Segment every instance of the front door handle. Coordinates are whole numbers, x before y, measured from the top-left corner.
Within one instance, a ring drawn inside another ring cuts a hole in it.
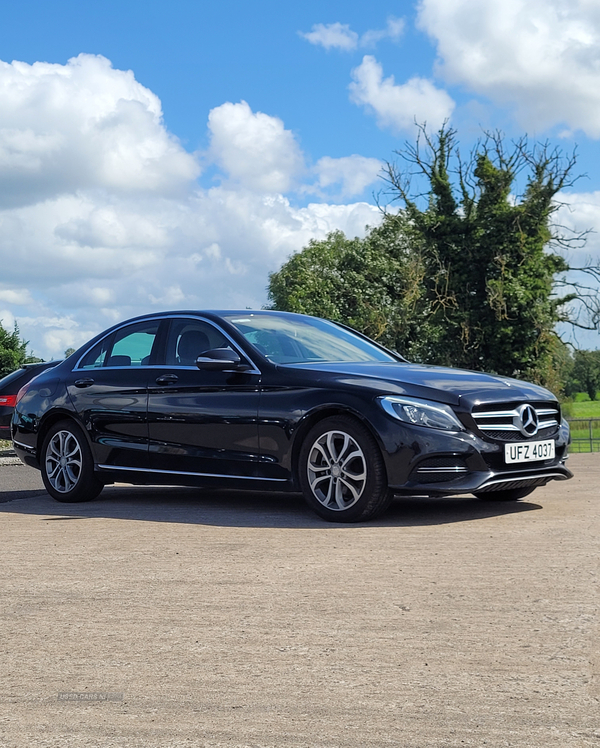
[[[173,374],[166,374],[161,376],[156,379],[156,384],[162,385],[163,384],[170,384],[177,383],[178,379],[177,375]]]
[[[74,382],[74,385],[79,388],[85,388],[90,386],[94,384],[94,380],[90,378],[82,378],[84,379],[79,379]]]

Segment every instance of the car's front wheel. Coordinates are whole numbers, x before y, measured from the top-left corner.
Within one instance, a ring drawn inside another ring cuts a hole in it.
[[[299,480],[305,500],[316,513],[329,521],[344,522],[356,522],[371,519],[386,509],[392,498],[388,486],[384,463],[379,449],[373,437],[359,422],[348,416],[333,416],[322,420],[310,430],[303,442],[299,457]]]
[[[92,455],[86,439],[80,427],[71,421],[60,421],[52,427],[44,439],[40,463],[43,482],[48,493],[55,499],[61,502],[72,503],[88,501],[96,497],[104,487],[95,475]]]

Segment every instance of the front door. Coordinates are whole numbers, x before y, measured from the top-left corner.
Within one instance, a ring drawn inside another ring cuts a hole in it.
[[[148,383],[149,460],[151,469],[201,476],[236,477],[247,478],[256,476],[258,464],[258,409],[260,374],[256,372],[228,372],[199,370],[195,365],[196,358],[205,351],[216,348],[234,347],[230,340],[213,324],[204,320],[183,317],[172,319],[166,338],[164,365],[154,368]]]

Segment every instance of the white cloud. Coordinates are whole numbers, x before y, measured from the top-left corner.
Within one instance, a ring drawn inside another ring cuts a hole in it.
[[[261,307],[266,301],[267,275],[296,250],[338,228],[352,236],[364,234],[366,224],[376,225],[381,217],[376,207],[363,203],[333,205],[323,202],[295,208],[284,194],[304,176],[320,180],[317,186],[355,192],[370,179],[373,159],[321,159],[317,172],[306,172],[303,155],[293,135],[278,118],[255,112],[244,102],[219,106],[209,114],[210,149],[205,156],[226,170],[221,185],[204,190],[196,183],[197,163],[165,129],[159,99],[134,80],[133,73],[114,70],[106,59],[82,55],[64,65],[0,63],[0,319],[10,330],[15,319],[32,350],[45,358],[62,357],[66,348],[78,346],[116,321],[161,308]]]
[[[395,42],[399,40],[403,33],[405,28],[405,23],[403,19],[392,17],[388,17],[385,28],[378,30],[370,30],[364,33],[360,39],[360,47],[370,47],[374,46],[379,42],[385,39],[389,39]]]
[[[230,177],[245,187],[269,193],[286,192],[291,188],[304,167],[302,154],[292,133],[284,128],[283,122],[279,119],[260,112],[253,113],[246,101],[235,104],[226,103],[210,111],[208,126],[211,134],[210,155],[226,170]]]
[[[320,159],[315,166],[315,171],[318,176],[318,186],[322,191],[339,185],[338,194],[341,199],[362,194],[367,186],[375,182],[381,170],[382,162],[377,159],[364,157],[356,154],[351,156],[339,158],[324,157]]]
[[[415,77],[403,84],[396,84],[393,76],[384,79],[382,67],[373,56],[367,55],[359,66],[352,71],[353,82],[349,85],[351,100],[355,103],[364,106],[375,113],[379,125],[397,131],[413,129],[415,121],[428,124],[431,129],[439,128],[445,120],[449,118],[454,108],[454,102],[446,91],[436,88],[431,81],[423,78]]]
[[[359,47],[372,47],[385,38],[397,42],[403,33],[405,25],[404,20],[394,17],[388,17],[385,29],[368,30],[360,36],[347,25],[338,22],[331,24],[315,24],[310,32],[303,33],[299,32],[301,36],[314,45],[321,46],[328,50],[335,49],[346,51],[352,51]]]
[[[591,137],[600,138],[600,4],[595,0],[486,0],[420,0],[419,23],[437,42],[440,72],[452,83],[462,84],[498,103],[514,105],[520,124],[526,127],[546,128],[561,124],[573,130],[580,129]]]
[[[329,25],[319,24],[313,25],[311,32],[304,33],[300,32],[300,35],[312,44],[324,47],[325,49],[329,49],[333,48],[348,51],[355,49],[358,44],[358,34],[350,29],[349,25],[337,22]]]
[[[559,197],[561,206],[554,217],[556,224],[565,228],[569,235],[574,236],[592,230],[587,236],[585,243],[581,248],[568,250],[566,255],[570,264],[576,266],[584,266],[590,259],[600,265],[600,235],[594,227],[600,226],[600,191],[585,193],[561,193]]]
[[[12,310],[6,309],[0,309],[0,322],[7,331],[12,332],[14,324],[16,320]]]
[[[260,308],[266,301],[267,272],[277,269],[288,256],[307,244],[310,238],[321,238],[338,227],[350,236],[363,235],[367,224],[376,225],[381,218],[375,207],[362,202],[351,205],[313,204],[296,209],[281,195],[259,195],[252,191],[217,187],[207,191],[196,191],[183,200],[144,199],[122,200],[111,208],[119,222],[126,225],[141,217],[154,216],[164,239],[149,252],[129,244],[126,234],[120,247],[105,247],[103,231],[94,229],[94,212],[104,210],[102,205],[73,201],[71,220],[80,226],[85,243],[72,236],[68,242],[54,231],[46,216],[53,211],[50,203],[26,209],[28,220],[16,223],[21,229],[27,225],[37,227],[20,242],[22,234],[0,235],[0,264],[7,266],[8,244],[21,243],[27,248],[27,261],[15,267],[14,288],[27,281],[31,300],[25,307],[13,308],[10,298],[3,301],[17,319],[23,336],[37,353],[46,357],[60,356],[68,346],[77,347],[94,334],[118,320],[160,308]],[[59,198],[55,207],[64,219],[64,198]]]
[[[563,228],[571,236],[579,235],[600,225],[600,191],[585,193],[562,193],[559,197],[561,206],[554,217],[555,222]],[[580,268],[590,264],[600,266],[600,234],[593,230],[588,234],[586,243],[578,248],[558,250],[564,256],[571,267]],[[573,328],[569,325],[560,325],[558,329],[563,339],[572,342],[576,347],[590,349],[600,348],[600,331],[590,331]],[[579,272],[572,272],[566,275],[567,282],[578,282],[591,288],[591,294],[597,298],[600,292],[597,281],[590,275]],[[564,294],[574,289],[563,287],[559,291]],[[578,306],[571,304],[572,309],[576,310]]]
[[[163,194],[184,189],[199,173],[197,162],[164,127],[159,98],[135,80],[132,72],[114,70],[107,58],[82,54],[63,65],[37,62],[31,65],[22,62],[0,63],[0,207],[31,204],[62,193],[70,193],[82,189],[105,189],[120,191]]]
[[[0,303],[8,303],[8,304],[20,306],[28,304],[32,302],[31,296],[28,290],[23,288],[14,288],[12,289],[0,289]]]

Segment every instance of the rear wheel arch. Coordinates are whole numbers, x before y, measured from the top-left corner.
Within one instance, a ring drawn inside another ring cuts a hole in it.
[[[40,467],[45,488],[52,497],[60,502],[73,503],[92,500],[101,492],[103,485],[95,473],[93,456],[88,441],[88,434],[74,418],[61,418],[50,425],[43,439],[39,456]]]
[[[75,416],[72,412],[60,410],[61,411],[52,411],[44,417],[40,425],[37,435],[37,440],[36,449],[38,456],[40,456],[42,447],[48,432],[53,428],[56,423],[63,421],[71,421],[80,428],[87,440],[90,451],[92,448],[92,443],[86,428]]]

